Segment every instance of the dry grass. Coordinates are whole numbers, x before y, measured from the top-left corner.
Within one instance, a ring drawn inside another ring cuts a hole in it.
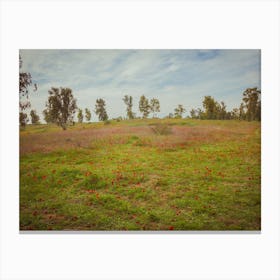
[[[166,135],[155,135],[150,126],[141,126],[131,127],[126,125],[111,127],[92,127],[80,130],[80,129],[61,131],[63,130],[40,133],[25,133],[21,135],[20,142],[20,154],[23,155],[36,152],[48,153],[49,152],[63,149],[66,150],[76,148],[89,148],[102,143],[115,144],[123,144],[127,142],[132,135],[139,138],[136,145],[150,146],[167,149],[174,148],[181,146],[205,143],[212,143],[233,140],[239,141],[251,134],[255,127],[251,125],[249,126],[243,123],[243,126],[239,126],[233,129],[229,129],[228,127],[208,125],[194,126],[195,127],[174,125],[170,129],[170,134]]]

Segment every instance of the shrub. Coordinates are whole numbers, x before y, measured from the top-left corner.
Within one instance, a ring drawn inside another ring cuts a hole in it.
[[[160,135],[167,135],[172,133],[172,131],[171,127],[167,124],[161,123],[156,123],[158,124],[153,124],[151,127],[151,129],[155,134]]]

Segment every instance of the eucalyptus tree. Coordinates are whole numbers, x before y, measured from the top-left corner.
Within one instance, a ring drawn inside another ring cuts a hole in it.
[[[70,88],[55,88],[53,87],[48,91],[49,95],[48,100],[46,104],[45,116],[47,116],[49,121],[56,124],[61,127],[65,130],[69,124],[73,123],[74,115],[77,109],[77,105],[76,100],[74,97]]]

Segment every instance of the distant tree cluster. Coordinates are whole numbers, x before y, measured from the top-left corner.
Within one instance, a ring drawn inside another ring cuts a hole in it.
[[[154,98],[153,98],[149,101],[143,94],[140,98],[139,103],[139,110],[142,115],[143,118],[147,118],[151,112],[152,114],[153,112],[153,117],[155,117],[157,112],[160,112],[160,104],[158,99]]]
[[[190,117],[194,119],[211,119],[226,120],[235,119],[251,121],[261,121],[261,91],[256,87],[254,88],[249,88],[244,91],[242,101],[239,108],[235,108],[231,111],[226,111],[226,106],[224,102],[218,103],[213,97],[209,96],[205,96],[202,103],[204,110],[200,109],[201,108],[195,109],[190,110]]]

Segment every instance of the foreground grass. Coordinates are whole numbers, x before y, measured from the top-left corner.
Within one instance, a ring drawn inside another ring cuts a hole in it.
[[[260,174],[260,124],[255,122],[174,120],[136,120],[134,121],[113,122],[109,125],[97,124],[85,124],[72,127],[65,133],[55,126],[29,126],[26,130],[21,132],[20,185],[20,230],[260,230],[260,205],[261,201]],[[157,122],[169,124],[170,133],[166,135],[156,134],[152,128]]]

